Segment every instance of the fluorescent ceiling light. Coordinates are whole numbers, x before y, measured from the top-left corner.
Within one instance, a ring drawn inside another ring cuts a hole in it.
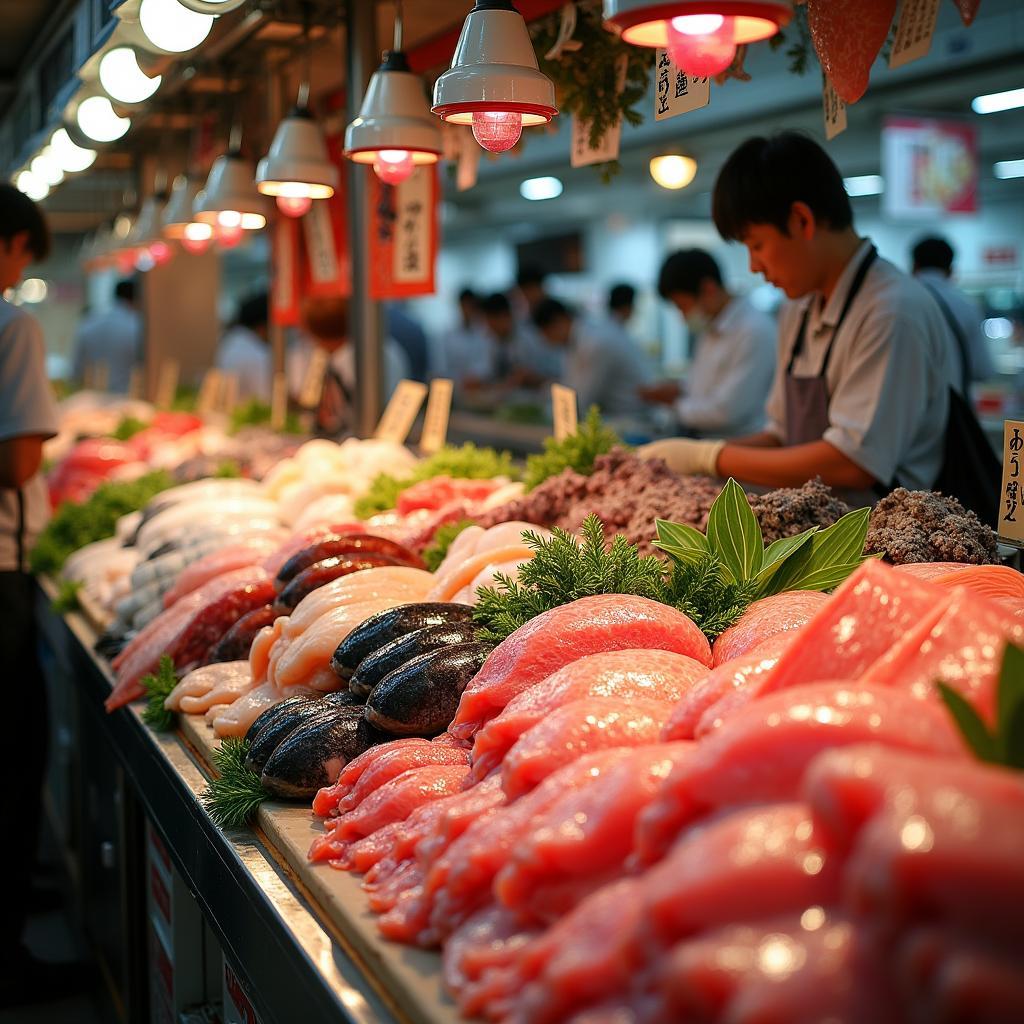
[[[884,191],[884,179],[879,175],[863,175],[843,178],[845,188],[849,196],[856,197],[879,195]]]
[[[978,96],[973,99],[971,105],[974,112],[980,114],[988,114],[1013,109],[1024,106],[1024,88],[1020,88],[1002,92]]]
[[[520,195],[526,200],[537,201],[555,198],[562,194],[563,190],[562,182],[556,177],[550,176],[545,176],[523,180],[519,187]]]
[[[995,177],[999,179],[1006,179],[1024,177],[1024,159],[1016,159],[996,162],[993,166],[993,172]]]

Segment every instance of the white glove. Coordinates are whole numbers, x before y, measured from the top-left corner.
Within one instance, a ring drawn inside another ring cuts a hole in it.
[[[659,458],[664,460],[672,471],[680,475],[697,475],[718,476],[717,464],[718,458],[726,442],[722,440],[700,440],[677,438],[652,442],[637,449],[637,453],[642,459]]]

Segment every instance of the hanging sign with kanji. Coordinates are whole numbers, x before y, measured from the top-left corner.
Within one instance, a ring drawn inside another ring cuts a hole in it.
[[[997,533],[1000,541],[1018,547],[1024,547],[1024,471],[1024,421],[1005,420],[1002,463],[1003,467]]]
[[[422,166],[415,169],[408,179],[395,186],[385,185],[375,175],[369,175],[371,208],[369,248],[370,252],[370,296],[374,299],[397,299],[434,293],[435,289],[435,266],[439,241],[438,216],[439,191],[436,170],[434,166]]]
[[[676,66],[669,56],[667,49],[657,49],[655,60],[655,82],[654,105],[656,121],[665,120],[708,105],[710,100],[710,79],[690,76],[686,72]]]

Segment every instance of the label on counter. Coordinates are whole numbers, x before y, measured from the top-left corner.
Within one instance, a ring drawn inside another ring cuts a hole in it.
[[[273,379],[272,392],[270,425],[272,430],[280,431],[284,428],[287,416],[288,396],[287,375],[283,372],[276,372]]]
[[[890,68],[898,68],[927,55],[929,51],[935,30],[940,0],[903,0],[889,62]]]
[[[173,403],[176,394],[181,365],[175,360],[166,358],[161,365],[159,372],[155,403],[158,408],[169,409]]]
[[[446,441],[454,383],[449,379],[437,378],[431,381],[420,444],[420,451],[427,455],[435,453],[443,447]]]
[[[1004,420],[1004,431],[1002,461],[1003,465],[999,520],[997,528],[998,540],[1017,547],[1024,547],[1024,477],[1022,453],[1024,449],[1024,421]]]
[[[427,392],[427,386],[419,382],[408,380],[401,380],[397,386],[379,422],[374,435],[378,439],[389,440],[400,444],[405,441],[415,421]]]
[[[710,100],[710,79],[705,77],[693,77],[677,67],[669,56],[667,50],[659,48],[656,52],[655,63],[656,85],[654,97],[655,121],[665,120],[708,105]]]
[[[327,371],[330,357],[327,350],[317,345],[312,351],[309,362],[304,373],[299,395],[299,404],[305,408],[312,409],[319,405],[323,389],[324,377]]]
[[[553,420],[553,429],[555,440],[560,441],[577,432],[578,422],[578,407],[577,394],[574,389],[558,384],[552,384],[551,389]]]
[[[196,406],[196,413],[201,416],[207,416],[214,411],[219,400],[222,387],[223,375],[222,371],[216,368],[211,368],[204,376],[198,394]]]
[[[846,105],[836,93],[832,84],[826,75],[823,75],[823,110],[825,133],[827,140],[831,140],[847,129],[847,118]]]
[[[221,407],[224,412],[230,415],[237,405],[239,392],[239,381],[237,373],[225,372],[223,378],[223,383],[221,391]]]

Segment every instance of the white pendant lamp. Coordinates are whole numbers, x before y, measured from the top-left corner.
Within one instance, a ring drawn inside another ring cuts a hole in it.
[[[90,140],[101,143],[113,142],[123,137],[131,126],[131,119],[116,114],[108,97],[104,95],[93,95],[81,101],[76,111],[76,120],[79,130]]]
[[[170,196],[164,213],[163,224],[163,233],[165,237],[175,239],[184,237],[186,226],[194,222],[193,207],[200,188],[199,182],[190,175],[182,174],[176,177],[172,185]]]
[[[145,74],[139,65],[135,50],[129,46],[119,46],[110,50],[101,58],[98,71],[100,84],[110,98],[121,104],[134,104],[141,103],[152,96],[160,86],[162,79],[159,75],[152,77]]]
[[[676,66],[694,76],[711,76],[726,70],[735,58],[737,47],[769,38],[790,21],[793,13],[793,0],[655,0],[604,0],[604,18],[619,30],[624,41],[633,45],[667,49]]]
[[[194,208],[195,220],[230,232],[262,229],[266,224],[268,205],[265,199],[257,190],[254,183],[255,169],[252,162],[243,158],[236,149],[215,159],[203,191],[197,195]]]
[[[521,135],[522,127],[547,123],[557,113],[553,83],[539,71],[533,46],[524,20],[509,0],[478,0],[464,22],[450,69],[440,76],[435,83],[432,112],[450,123],[472,125],[474,137],[483,148],[493,152],[502,152],[514,146]]]
[[[249,0],[176,0],[189,11],[218,17],[240,7]]]
[[[211,15],[198,13],[185,7],[177,0],[143,0],[139,9],[139,22],[145,36],[154,47],[167,53],[184,53],[200,45],[207,37],[215,20]]]
[[[72,141],[66,129],[62,127],[56,130],[51,136],[49,145],[54,157],[65,173],[81,172],[89,168],[97,158],[97,150],[79,146]]]

